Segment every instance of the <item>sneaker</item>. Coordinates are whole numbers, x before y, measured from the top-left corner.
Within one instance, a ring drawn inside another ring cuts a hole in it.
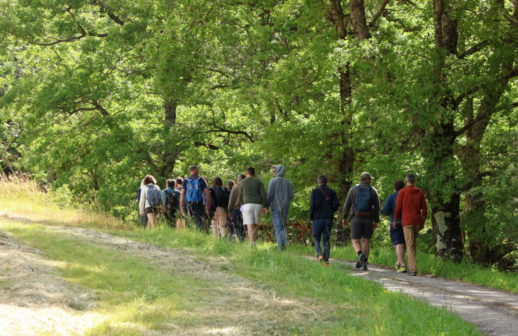
[[[368,264],[370,263],[366,262],[363,262],[362,264],[362,268],[364,271],[368,271]]]
[[[397,273],[407,273],[407,267],[405,266],[400,266],[400,267],[397,271]]]
[[[397,261],[395,265],[396,271],[398,271],[399,273],[399,271],[401,267],[401,266]]]
[[[417,272],[411,272],[407,274],[410,276],[417,276]]]
[[[358,255],[358,260],[356,264],[356,268],[359,269],[363,266],[362,265],[365,261],[365,259],[367,259],[366,255],[362,253],[360,253],[359,257]]]

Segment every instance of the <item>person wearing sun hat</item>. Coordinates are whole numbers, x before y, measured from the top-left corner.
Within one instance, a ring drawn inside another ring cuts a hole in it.
[[[350,189],[342,213],[344,227],[348,227],[348,218],[351,222],[351,230],[352,244],[358,255],[358,260],[356,264],[356,268],[363,268],[364,271],[368,270],[368,258],[370,251],[370,243],[374,230],[378,228],[378,224],[380,220],[380,204],[377,190],[370,185],[373,178],[369,173],[365,172],[360,175],[360,183]]]

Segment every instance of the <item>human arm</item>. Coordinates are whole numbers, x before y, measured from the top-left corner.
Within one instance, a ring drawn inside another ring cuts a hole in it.
[[[406,189],[402,189],[399,193],[396,202],[396,206],[394,212],[394,223],[397,223],[397,220],[402,217],[402,206],[404,194],[404,190]]]
[[[161,191],[161,195],[164,205],[167,201],[167,196],[166,191],[165,189]]]
[[[394,209],[392,209],[392,202],[393,194],[390,194],[386,199],[384,204],[382,208],[382,212],[383,214],[388,216]]]
[[[184,210],[184,203],[185,199],[186,189],[182,188],[180,196],[180,210],[183,217],[185,215]]]
[[[372,188],[371,189],[371,197],[373,205],[373,206],[374,228],[377,229],[378,228],[378,224],[380,220],[380,203],[379,196],[376,189]]]
[[[348,219],[350,211],[351,208],[353,203],[352,200],[352,192],[350,191],[347,196],[346,201],[343,208],[342,213],[342,218],[346,220]]]
[[[340,203],[337,196],[335,191],[333,189],[332,193],[333,203],[333,208],[332,206],[333,213],[337,211],[340,207]]]
[[[267,194],[266,199],[268,206],[270,206],[274,200],[275,196],[275,188],[274,179],[276,178],[272,178],[269,183],[268,191]]]
[[[204,190],[205,196],[207,201],[205,206],[205,212],[208,213],[210,208],[210,202],[207,200],[210,200],[211,199],[210,194],[209,188],[205,188]]]
[[[315,197],[315,189],[313,189],[310,198],[310,219],[312,223],[314,219],[315,210],[316,206]]]
[[[140,195],[139,206],[139,212],[141,216],[145,216],[145,205],[146,201],[147,187],[143,186],[141,189]]]
[[[290,201],[294,198],[294,193],[293,186],[290,180],[289,183],[289,190],[288,197]]]

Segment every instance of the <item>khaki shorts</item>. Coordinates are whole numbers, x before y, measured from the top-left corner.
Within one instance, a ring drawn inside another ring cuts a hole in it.
[[[252,224],[259,224],[260,219],[263,208],[262,204],[245,204],[243,207],[242,215],[243,219],[243,224],[247,225]]]

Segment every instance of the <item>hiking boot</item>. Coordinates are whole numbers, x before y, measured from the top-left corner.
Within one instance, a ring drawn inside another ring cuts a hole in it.
[[[363,266],[362,265],[365,261],[365,259],[367,259],[366,255],[362,253],[361,252],[359,256],[358,254],[358,260],[356,264],[356,268],[359,269]]]
[[[407,273],[407,267],[405,266],[400,266],[400,267],[397,271],[397,273]]]
[[[366,271],[368,271],[368,264],[370,263],[366,262],[363,262],[361,265],[363,270]]]
[[[395,265],[396,271],[398,271],[399,273],[399,271],[401,267],[401,266],[397,261]]]
[[[417,272],[409,272],[408,275],[411,276],[417,276]]]
[[[324,267],[329,267],[329,261],[325,261],[324,263]]]

